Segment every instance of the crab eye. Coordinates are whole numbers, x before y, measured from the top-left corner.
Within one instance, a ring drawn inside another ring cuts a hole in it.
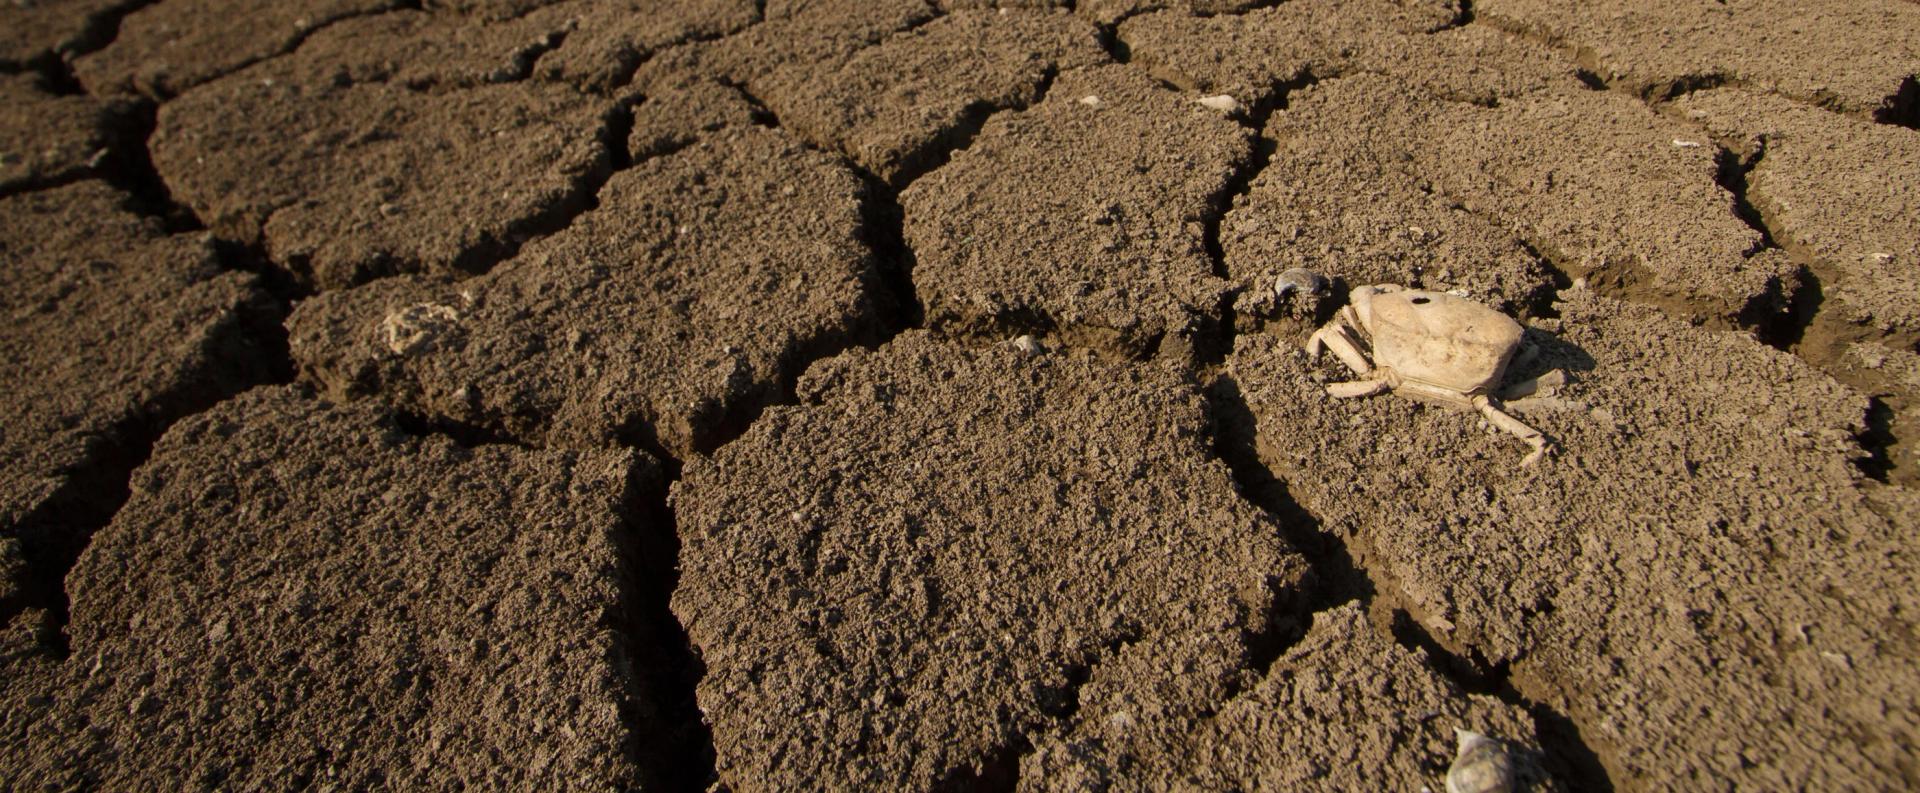
[[[1427,297],[1415,297],[1410,300],[1411,304],[1419,305],[1423,305],[1432,301]]]

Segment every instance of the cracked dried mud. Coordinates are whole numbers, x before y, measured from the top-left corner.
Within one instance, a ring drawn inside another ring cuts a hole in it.
[[[1601,0],[293,0],[15,0],[0,13],[0,790],[1444,790],[1458,729],[1494,736],[1528,790],[1862,790],[1920,786],[1920,2],[1909,0]],[[1454,293],[1510,314],[1527,328],[1512,380],[1561,369],[1568,379],[1506,406],[1555,442],[1541,462],[1477,415],[1392,395],[1336,400],[1326,388],[1354,374],[1302,347],[1355,287],[1379,282]],[[1275,294],[1275,277],[1293,267],[1325,274],[1330,295]]]

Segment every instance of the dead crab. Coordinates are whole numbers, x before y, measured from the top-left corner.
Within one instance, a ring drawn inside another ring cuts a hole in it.
[[[1415,290],[1392,284],[1360,286],[1349,292],[1348,304],[1311,336],[1305,348],[1311,358],[1328,348],[1361,379],[1330,384],[1326,392],[1337,398],[1360,398],[1389,391],[1423,401],[1478,411],[1488,422],[1533,446],[1521,465],[1532,465],[1547,453],[1551,444],[1544,435],[1503,410],[1501,399],[1516,399],[1565,380],[1558,370],[1521,382],[1502,386],[1510,365],[1522,345],[1523,330],[1515,320],[1483,304],[1447,293]]]

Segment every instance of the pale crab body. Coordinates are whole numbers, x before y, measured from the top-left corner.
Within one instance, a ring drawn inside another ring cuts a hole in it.
[[[1446,293],[1410,289],[1390,284],[1357,287],[1349,293],[1349,304],[1310,337],[1306,350],[1313,356],[1328,348],[1361,378],[1327,386],[1328,393],[1339,398],[1364,397],[1390,391],[1416,400],[1480,412],[1491,424],[1527,442],[1534,450],[1522,462],[1535,463],[1550,448],[1545,436],[1503,411],[1499,398],[1529,395],[1549,380],[1556,383],[1562,378],[1558,372],[1516,384],[1505,384],[1507,371],[1522,347],[1523,329],[1515,320],[1483,304]]]
[[[1522,341],[1522,327],[1509,317],[1476,302],[1444,293],[1413,290],[1379,291],[1379,286],[1356,289],[1357,301],[1343,309],[1371,342],[1371,363],[1398,393],[1468,408],[1472,396],[1490,394],[1501,385],[1509,364]]]

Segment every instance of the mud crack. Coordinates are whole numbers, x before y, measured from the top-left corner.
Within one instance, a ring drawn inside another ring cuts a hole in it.
[[[143,100],[134,104],[117,120],[115,145],[100,174],[104,180],[132,196],[128,207],[137,213],[159,219],[170,234],[203,231],[208,227],[192,209],[175,200],[152,160],[150,142],[157,126],[158,103]]]
[[[1732,196],[1734,212],[1748,226],[1761,235],[1761,250],[1781,250],[1788,254],[1799,269],[1789,295],[1787,311],[1740,317],[1742,324],[1752,330],[1761,341],[1783,351],[1792,352],[1806,337],[1817,316],[1823,300],[1822,267],[1805,251],[1783,244],[1773,232],[1762,209],[1750,198],[1749,176],[1765,155],[1765,143],[1763,139],[1743,155],[1729,141],[1716,142],[1717,180],[1720,187]]]
[[[1288,544],[1306,559],[1309,574],[1302,586],[1285,597],[1277,597],[1262,626],[1247,638],[1248,668],[1263,676],[1276,660],[1305,636],[1316,614],[1352,601],[1371,602],[1378,590],[1371,578],[1358,566],[1343,542],[1323,528],[1321,521],[1292,497],[1285,482],[1275,477],[1259,458],[1257,447],[1257,422],[1234,376],[1223,374],[1214,379],[1203,391],[1204,404],[1214,432],[1213,451],[1227,466],[1240,496],[1276,519]]]
[[[1767,156],[1768,139],[1763,135],[1747,142],[1714,135],[1719,167],[1716,181],[1733,197],[1734,212],[1762,237],[1761,249],[1783,251],[1798,268],[1785,311],[1740,316],[1741,326],[1753,332],[1757,340],[1800,359],[1869,397],[1869,408],[1855,439],[1866,455],[1854,461],[1864,476],[1886,484],[1895,475],[1894,452],[1902,442],[1896,431],[1896,406],[1887,400],[1905,401],[1889,384],[1850,365],[1844,358],[1852,344],[1877,338],[1874,332],[1824,314],[1827,285],[1837,278],[1837,269],[1786,234],[1775,234],[1768,205],[1751,197],[1749,177]],[[1888,342],[1900,344],[1902,340],[1889,338]]]
[[[1609,90],[1631,96],[1655,108],[1696,92],[1728,87],[1768,94],[1826,112],[1863,118],[1878,123],[1920,129],[1920,82],[1910,75],[1870,113],[1864,114],[1846,109],[1838,97],[1825,93],[1801,94],[1782,90],[1765,82],[1756,82],[1723,71],[1713,70],[1657,79],[1637,80],[1620,76],[1609,77],[1597,54],[1589,47],[1576,44],[1517,21],[1497,17],[1479,18],[1472,14],[1470,4],[1463,3],[1465,22],[1483,24],[1510,36],[1533,42],[1556,51],[1577,65],[1576,77],[1590,88]]]
[[[620,566],[611,573],[618,584],[619,600],[607,617],[617,638],[620,656],[608,660],[627,691],[619,706],[628,741],[625,751],[639,778],[649,780],[670,791],[704,791],[715,777],[715,752],[712,735],[697,701],[697,686],[705,674],[705,664],[670,605],[679,584],[679,542],[675,513],[667,494],[680,477],[683,464],[650,438],[622,438],[620,446],[637,450],[656,464],[640,463],[630,468],[626,498],[618,509],[615,542]],[[404,410],[392,413],[394,426],[411,437],[445,437],[464,449],[501,446],[530,450],[547,448],[542,444],[492,428]]]
[[[976,766],[967,766],[950,769],[930,788],[937,793],[1011,793],[1019,788],[1020,761],[1034,749],[1030,740],[1022,734],[998,747]]]
[[[344,14],[326,19],[296,31],[292,38],[275,51],[240,61],[226,68],[210,73],[193,85],[203,85],[239,72],[254,65],[293,54],[310,39],[321,32],[340,23],[367,17],[380,16],[406,10],[418,10],[420,0],[412,0],[411,3],[393,7]],[[153,86],[154,99],[163,102],[176,97],[180,93]],[[184,90],[191,90],[192,86],[187,86]]]
[[[1210,262],[1213,276],[1225,280],[1232,280],[1221,238],[1222,225],[1240,200],[1250,193],[1253,183],[1270,164],[1279,144],[1266,133],[1272,114],[1285,108],[1292,93],[1318,84],[1322,79],[1308,71],[1303,71],[1295,78],[1277,83],[1265,101],[1249,109],[1243,119],[1235,119],[1252,132],[1252,149],[1248,158],[1237,167],[1220,189],[1207,199],[1207,211],[1202,219],[1202,247]],[[1237,330],[1237,318],[1234,307],[1243,290],[1237,287],[1223,294],[1218,309],[1220,318],[1210,337],[1196,340],[1196,360],[1209,365],[1220,363],[1232,350]]]
[[[88,17],[81,32],[67,45],[50,54],[54,60],[68,60],[104,49],[117,41],[122,23],[126,17],[149,6],[155,5],[160,0],[135,0],[108,9]]]
[[[835,155],[842,165],[857,175],[863,184],[861,237],[876,260],[880,277],[882,331],[874,346],[881,345],[903,331],[924,327],[924,310],[913,282],[915,255],[904,235],[905,212],[899,200],[900,193],[922,176],[951,160],[953,152],[966,147],[996,110],[988,110],[971,123],[964,123],[920,150],[896,179],[890,182],[841,153],[798,135],[808,147]],[[744,85],[728,84],[747,101],[757,122],[774,129],[782,128],[779,117],[769,106]],[[1030,105],[1044,100],[1057,72],[1050,69]]]
[[[1545,752],[1548,773],[1567,783],[1569,790],[1601,793],[1614,790],[1615,786],[1601,757],[1586,742],[1577,723],[1563,713],[1542,701],[1527,696],[1513,682],[1508,663],[1490,664],[1476,652],[1456,653],[1439,643],[1404,609],[1376,602],[1375,609],[1391,608],[1384,618],[1395,641],[1409,650],[1423,654],[1431,668],[1451,681],[1465,693],[1491,697],[1526,711],[1535,723],[1535,739]]]
[[[622,531],[618,541],[624,568],[617,572],[621,580],[621,632],[636,688],[644,693],[655,712],[645,712],[631,706],[623,711],[631,741],[636,741],[632,756],[643,771],[650,771],[666,791],[704,791],[715,778],[716,748],[698,701],[697,686],[707,673],[699,648],[694,645],[670,604],[679,583],[678,557],[680,544],[674,511],[667,496],[672,483],[679,479],[682,464],[676,459],[656,454],[662,464],[657,475],[635,483],[622,520]]]
[[[1545,752],[1548,772],[1570,783],[1572,790],[1611,791],[1614,785],[1599,755],[1583,739],[1577,724],[1545,702],[1525,695],[1514,683],[1505,664],[1494,665],[1453,652],[1436,641],[1399,602],[1397,584],[1390,580],[1379,581],[1365,563],[1366,549],[1350,550],[1346,542],[1289,494],[1286,483],[1273,475],[1258,454],[1258,423],[1232,375],[1219,375],[1204,392],[1206,409],[1213,422],[1215,454],[1227,464],[1241,496],[1276,519],[1286,539],[1307,561],[1308,578],[1294,594],[1276,599],[1262,627],[1247,638],[1249,681],[1264,676],[1281,656],[1303,639],[1319,614],[1356,600],[1375,617],[1369,621],[1400,645],[1425,655],[1432,669],[1466,693],[1490,696],[1528,711],[1535,723],[1536,739]],[[1228,689],[1225,701],[1238,696],[1246,682]]]
[[[509,226],[504,238],[491,241],[464,252],[452,262],[454,270],[473,275],[484,274],[500,263],[514,257],[526,243],[564,231],[581,216],[600,207],[599,194],[615,173],[632,166],[632,160],[628,148],[628,138],[633,122],[631,101],[622,101],[607,111],[601,128],[600,142],[607,154],[605,164],[588,169],[575,179],[571,189],[558,201],[543,208],[531,217],[524,218]]]
[[[603,116],[598,137],[606,156],[571,178],[571,183],[562,195],[527,215],[511,221],[498,235],[487,235],[461,250],[446,264],[447,271],[458,279],[486,274],[502,263],[515,257],[526,244],[565,231],[579,218],[600,207],[599,193],[616,173],[633,165],[628,150],[628,137],[633,121],[631,102],[621,101],[609,108]],[[416,262],[409,266],[389,261],[384,263],[384,270],[360,281],[357,286],[402,274],[428,272],[433,269]],[[303,261],[275,262],[290,274],[308,271],[308,265]],[[260,224],[264,229],[284,206],[267,213]]]
[[[154,446],[174,423],[212,408],[219,403],[252,387],[290,382],[292,374],[280,331],[286,307],[277,301],[258,301],[240,308],[234,316],[233,341],[218,349],[215,371],[174,393],[160,395],[142,410],[114,424],[93,444],[84,462],[68,473],[62,486],[14,524],[26,566],[19,597],[0,603],[0,626],[28,609],[44,609],[49,616],[46,636],[60,659],[70,651],[66,630],[71,608],[65,580],[96,532],[106,527],[129,499],[133,474],[151,455]]]

